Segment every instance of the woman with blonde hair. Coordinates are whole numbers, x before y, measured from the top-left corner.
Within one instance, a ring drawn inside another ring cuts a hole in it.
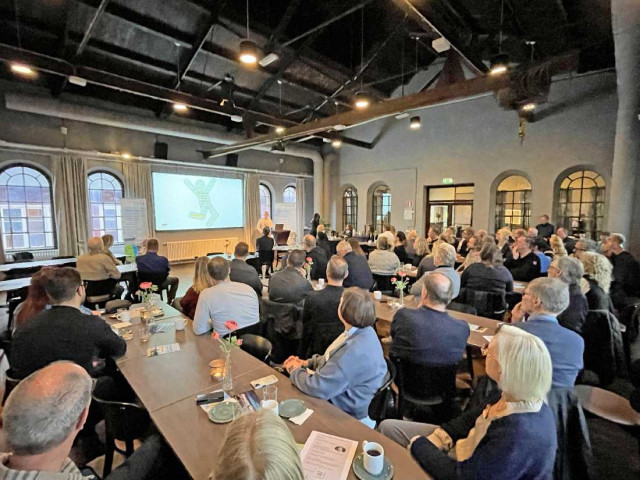
[[[427,239],[423,237],[420,237],[415,240],[414,245],[414,251],[415,251],[412,263],[414,267],[418,267],[421,262],[426,256],[430,254],[429,245]]]
[[[601,254],[593,252],[583,252],[581,258],[584,268],[584,276],[583,278],[586,283],[581,284],[583,292],[587,299],[589,310],[611,310],[611,304],[609,291],[612,280],[612,265],[609,259]]]
[[[562,239],[556,235],[552,235],[550,239],[550,244],[554,259],[559,258],[557,257],[567,256],[567,251],[565,247]]]
[[[104,234],[102,238],[104,245],[104,253],[113,261],[115,265],[121,265],[122,263],[121,261],[116,258],[110,250],[111,247],[114,243],[114,239],[113,235],[109,234]]]
[[[180,305],[185,315],[192,319],[194,318],[196,307],[198,302],[199,294],[205,289],[214,285],[215,282],[208,272],[207,267],[209,261],[208,257],[204,256],[202,257],[198,257],[195,263],[195,268],[192,286],[188,290],[184,296],[180,300]]]
[[[218,456],[217,463],[211,478],[219,480],[304,480],[304,476],[297,446],[287,425],[275,414],[269,410],[262,409],[255,412],[239,417],[228,427],[222,447]]]
[[[496,232],[496,237],[495,235],[497,245],[499,248],[504,259],[505,257],[510,254],[510,245],[512,241],[512,234],[509,228],[504,227],[500,229]]]

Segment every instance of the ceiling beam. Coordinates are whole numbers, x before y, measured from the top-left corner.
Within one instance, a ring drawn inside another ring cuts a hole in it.
[[[271,35],[263,50],[267,53],[271,52],[274,46],[278,44],[280,38],[286,30],[291,20],[297,11],[301,0],[290,0],[286,10],[279,22],[276,28]]]
[[[280,141],[286,141],[334,130],[339,126],[341,130],[394,115],[398,113],[423,108],[457,99],[499,90],[511,86],[512,82],[517,83],[521,75],[526,75],[528,71],[523,68],[508,75],[497,76],[482,76],[440,88],[427,90],[414,94],[373,104],[366,111],[353,110],[320,119],[314,122],[289,128],[281,135],[274,134],[258,136],[226,147],[217,148],[209,152],[209,158],[216,157]],[[540,63],[532,65],[530,69],[548,68],[551,75],[577,70],[579,51],[572,51],[566,54],[557,56]]]
[[[101,0],[101,1],[89,23],[85,31],[82,39],[75,53],[74,58],[79,57],[83,52],[88,43],[99,20],[105,11],[109,3],[109,0]]]

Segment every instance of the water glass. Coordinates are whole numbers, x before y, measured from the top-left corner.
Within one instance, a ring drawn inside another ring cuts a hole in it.
[[[148,323],[142,323],[140,326],[140,338],[142,343],[144,343],[148,342],[151,336],[151,332],[150,327]]]

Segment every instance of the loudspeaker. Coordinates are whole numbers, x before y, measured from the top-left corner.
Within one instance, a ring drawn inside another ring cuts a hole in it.
[[[232,154],[234,153],[226,155],[225,166],[232,167],[237,167],[238,165],[238,161],[239,155],[237,154]]]
[[[166,143],[160,142],[156,142],[154,145],[154,157],[158,159],[167,159],[168,157],[168,144]]]

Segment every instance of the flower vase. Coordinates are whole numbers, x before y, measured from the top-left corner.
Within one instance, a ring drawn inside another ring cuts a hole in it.
[[[401,306],[404,306],[404,289],[400,289],[400,294],[399,298],[400,298],[399,302]]]
[[[222,380],[221,386],[222,390],[228,393],[233,389],[233,380],[231,370],[231,351],[226,352],[225,365],[225,371],[224,376]]]

